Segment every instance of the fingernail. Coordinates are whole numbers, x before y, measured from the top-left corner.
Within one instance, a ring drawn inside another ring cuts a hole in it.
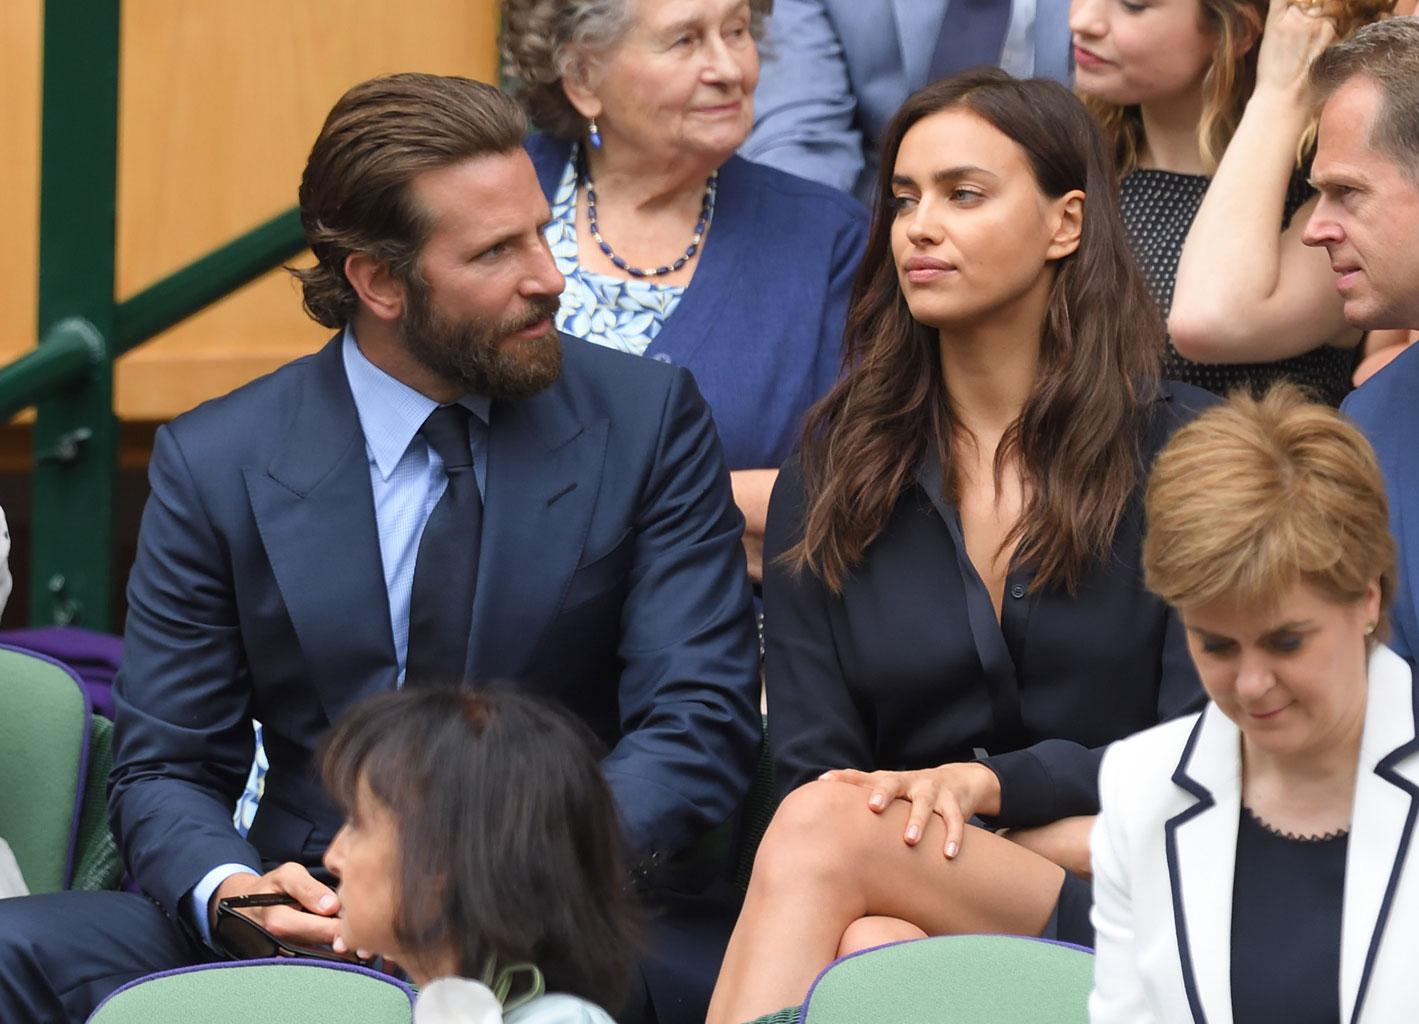
[[[825,771],[818,776],[818,781],[828,780],[833,774],[833,770]]]
[[[916,842],[920,836],[920,829],[916,824],[912,824],[907,828],[906,837],[909,842]]]
[[[335,952],[340,953],[344,953],[347,948],[342,936],[336,936],[332,942],[332,947]]]
[[[357,958],[363,960],[368,960],[372,958],[372,953],[366,950],[358,949],[357,948],[356,953]]]
[[[870,805],[875,808],[881,809],[885,804],[884,797],[880,794],[874,794],[870,799]]]
[[[333,910],[336,905],[336,897],[332,894],[327,893],[326,895],[322,896],[317,905],[318,909],[323,912],[327,912]]]
[[[946,856],[949,858],[953,858],[957,855],[958,849],[958,844],[954,841],[952,841],[947,844],[946,851]]]

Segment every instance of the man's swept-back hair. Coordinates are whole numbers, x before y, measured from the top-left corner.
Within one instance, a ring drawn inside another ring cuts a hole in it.
[[[528,962],[540,968],[549,990],[570,993],[613,1008],[619,1004],[634,963],[641,921],[628,881],[617,808],[599,767],[600,744],[587,726],[563,708],[503,689],[418,688],[371,696],[344,716],[326,741],[320,760],[324,784],[347,817],[357,808],[362,785],[393,819],[398,835],[392,932],[401,952],[423,968],[452,966],[460,976],[481,979],[491,964],[501,968]]]
[[[1331,407],[1310,403],[1297,388],[1283,382],[1258,399],[1240,391],[1178,431],[1156,458],[1147,489],[1143,562],[1146,585],[1168,603],[1183,611],[1220,601],[1241,606],[1274,608],[1292,586],[1303,581],[1338,603],[1362,600],[1371,581],[1381,581],[1380,637],[1394,591],[1395,547],[1390,532],[1384,479],[1371,446],[1361,432]]]
[[[979,69],[940,80],[909,97],[886,130],[874,214],[844,333],[845,377],[809,412],[800,457],[807,498],[803,539],[784,556],[795,569],[812,571],[835,593],[885,526],[901,494],[915,481],[924,458],[939,459],[949,501],[957,499],[956,438],[964,429],[950,406],[936,331],[914,319],[902,291],[890,244],[894,209],[890,178],[904,135],[921,120],[942,111],[963,110],[981,118],[1020,147],[1041,193],[1055,199],[1077,189],[1087,194],[1078,249],[1057,260],[1042,333],[1038,376],[1024,408],[998,445],[995,465],[997,482],[1007,461],[1016,460],[1030,488],[1026,507],[1006,541],[1018,543],[1013,563],[1034,569],[1033,587],[1074,591],[1089,568],[1105,557],[1142,475],[1140,445],[1157,385],[1165,329],[1134,261],[1116,201],[1116,178],[1097,127],[1078,98],[1056,82],[1014,79],[999,69]]]
[[[1370,143],[1382,152],[1414,182],[1419,185],[1419,18],[1401,17],[1367,25],[1347,39],[1328,48],[1311,66],[1310,80],[1320,100],[1326,100],[1351,79],[1362,76],[1375,84],[1381,95],[1381,103],[1370,129]]]
[[[312,267],[292,271],[302,284],[306,311],[316,322],[335,330],[349,321],[358,307],[358,297],[345,275],[344,264],[350,254],[363,251],[385,262],[400,280],[416,279],[418,254],[431,225],[411,194],[410,184],[416,176],[473,158],[509,152],[520,146],[527,125],[516,103],[493,86],[458,77],[403,72],[354,85],[332,108],[310,153],[299,189],[300,213],[307,240],[318,262]]]

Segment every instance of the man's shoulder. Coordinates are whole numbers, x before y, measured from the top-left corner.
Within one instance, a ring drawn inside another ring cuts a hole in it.
[[[287,439],[284,426],[296,408],[301,394],[315,369],[317,360],[331,355],[323,348],[313,353],[298,358],[221,396],[206,401],[172,420],[165,428],[186,444],[216,443],[226,450],[284,444]]]
[[[663,407],[667,395],[687,372],[668,363],[649,357],[635,356],[562,333],[561,337],[563,356],[562,372],[551,388],[560,392],[575,408],[611,414],[634,415]]]
[[[1413,344],[1344,400],[1342,410],[1367,431],[1383,426],[1419,422],[1419,344]]]

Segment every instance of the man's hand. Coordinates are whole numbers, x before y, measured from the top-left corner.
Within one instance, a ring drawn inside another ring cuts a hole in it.
[[[960,762],[923,770],[900,772],[887,771],[865,772],[849,768],[825,772],[820,778],[854,784],[869,789],[868,805],[874,812],[881,813],[896,799],[908,800],[912,806],[903,839],[908,845],[915,845],[924,834],[930,814],[940,815],[946,826],[945,857],[954,858],[959,852],[967,821],[976,814],[996,814],[1000,806],[1000,780],[989,767],[979,762]]]
[[[1096,816],[1087,815],[1065,818],[1043,826],[1010,830],[1002,835],[1018,844],[1038,854],[1084,879],[1091,879],[1090,834]]]
[[[209,904],[209,922],[215,925],[216,909],[221,899],[256,893],[278,892],[292,896],[299,901],[300,907],[277,906],[266,908],[249,908],[239,911],[255,920],[275,936],[292,944],[310,947],[330,946],[337,954],[349,952],[340,934],[340,923],[336,917],[341,905],[334,891],[314,878],[303,864],[288,862],[261,876],[244,873],[236,874],[224,880],[214,893]],[[360,959],[368,959],[368,953],[358,952]]]

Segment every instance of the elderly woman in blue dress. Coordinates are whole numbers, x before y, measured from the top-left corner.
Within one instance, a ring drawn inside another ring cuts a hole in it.
[[[752,103],[759,65],[756,41],[768,0],[504,0],[503,53],[524,105],[541,132],[527,144],[553,211],[546,235],[567,284],[557,322],[561,330],[597,343],[683,366],[692,372],[715,417],[731,473],[735,499],[746,519],[745,543],[752,577],[760,578],[762,541],[769,494],[808,408],[837,378],[847,300],[865,238],[865,210],[848,195],[734,156],[752,126]]]

